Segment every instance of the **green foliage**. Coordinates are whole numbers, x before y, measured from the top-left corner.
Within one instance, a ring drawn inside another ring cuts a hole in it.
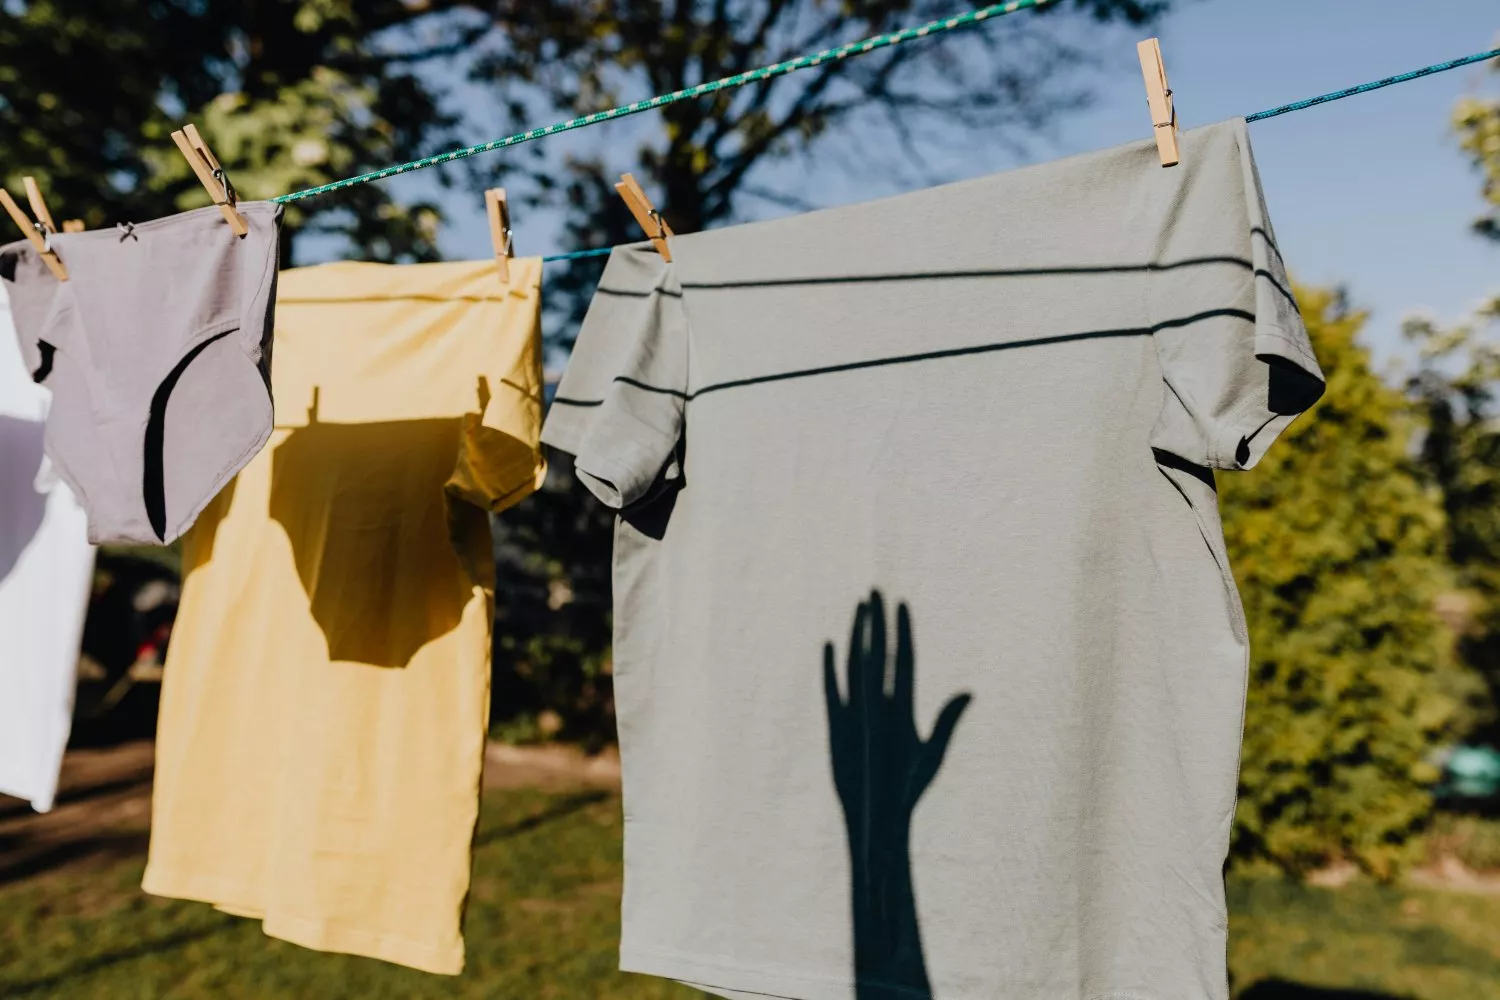
[[[615,739],[611,656],[611,566],[613,513],[595,500],[572,474],[568,456],[551,453],[549,479],[544,487],[496,520],[497,606],[491,715],[494,735],[517,743],[549,738],[576,740],[594,748]]]
[[[408,4],[393,0],[277,0],[251,5],[224,0],[8,0],[0,15],[0,180],[15,192],[23,175],[36,174],[56,218],[82,218],[91,229],[151,218],[207,203],[207,196],[168,137],[182,123],[194,120],[226,166],[242,198],[265,198],[420,154],[451,141],[452,118],[438,108],[440,93],[410,68],[437,52],[459,30],[441,17],[447,3]],[[434,258],[437,212],[430,204],[398,206],[384,187],[365,185],[288,210],[283,265],[291,262],[292,235],[299,231],[331,234],[362,256],[385,260]],[[419,31],[424,41],[420,49],[408,43]]]
[[[1476,231],[1500,240],[1500,98],[1487,98],[1472,96],[1460,101],[1454,115],[1454,123],[1459,133],[1463,150],[1468,153],[1483,176],[1483,194],[1491,207],[1490,211],[1475,222]]]
[[[1500,327],[1500,297],[1481,307],[1470,321],[1446,330],[1425,317],[1407,321],[1405,335],[1417,347],[1418,365],[1407,385],[1423,416],[1426,431],[1421,451],[1422,467],[1442,494],[1448,523],[1446,546],[1460,589],[1448,599],[1450,621],[1460,637],[1459,652],[1464,663],[1483,684],[1482,694],[1470,700],[1463,727],[1469,740],[1500,745],[1500,396],[1500,344],[1493,335]],[[1462,146],[1483,178],[1482,191],[1491,209],[1474,223],[1477,233],[1500,240],[1500,99],[1475,97],[1461,100],[1453,118]]]
[[[1500,422],[1495,389],[1500,382],[1500,345],[1482,338],[1486,325],[1500,316],[1500,299],[1469,323],[1443,330],[1427,319],[1411,319],[1405,325],[1405,334],[1418,348],[1418,366],[1407,386],[1423,417],[1425,434],[1420,453],[1422,469],[1441,493],[1446,514],[1446,554],[1455,571],[1458,588],[1446,601],[1447,616],[1459,639],[1459,657],[1483,686],[1470,701],[1464,727],[1470,740],[1500,745]]]
[[[1329,386],[1323,399],[1289,429],[1254,473],[1220,477],[1226,535],[1251,631],[1251,663],[1242,768],[1233,849],[1240,858],[1265,858],[1296,872],[1345,855],[1376,875],[1387,876],[1411,855],[1413,839],[1431,808],[1430,785],[1440,776],[1428,760],[1433,744],[1447,733],[1463,683],[1452,664],[1451,641],[1434,607],[1451,580],[1443,561],[1445,521],[1440,498],[1425,485],[1411,458],[1414,416],[1404,398],[1371,372],[1367,351],[1355,340],[1365,317],[1345,311],[1334,293],[1302,289],[1298,297]]]

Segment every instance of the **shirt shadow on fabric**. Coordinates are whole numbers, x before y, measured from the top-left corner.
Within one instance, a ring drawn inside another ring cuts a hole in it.
[[[939,713],[928,739],[918,733],[914,703],[915,658],[909,609],[904,603],[897,606],[895,648],[888,648],[885,604],[879,591],[872,591],[868,600],[857,605],[847,650],[845,680],[846,698],[840,694],[833,642],[824,644],[823,670],[833,776],[846,820],[851,868],[851,900],[855,993],[858,1000],[907,1000],[932,996],[916,911],[910,843],[912,817],[917,803],[937,774],[957,725],[972,696],[964,692],[952,697]]]
[[[688,487],[682,469],[685,460],[686,429],[680,432],[673,456],[660,470],[652,484],[641,498],[619,511],[619,517],[644,536],[655,541],[661,541],[665,538],[675,507],[679,493]]]
[[[41,527],[46,514],[47,496],[37,492],[32,483],[43,461],[45,426],[43,422],[26,420],[8,416],[0,416],[0,451],[8,480],[13,474],[18,480],[0,495],[0,568],[0,581],[10,574]]]
[[[445,491],[469,433],[487,435],[485,448],[506,448],[529,455],[533,448],[481,424],[480,415],[359,423],[332,423],[318,419],[316,389],[306,425],[295,428],[273,448],[269,514],[285,530],[313,618],[327,641],[329,659],[387,668],[404,668],[422,647],[456,629],[476,586],[494,586],[487,511],[450,497]],[[498,444],[487,439],[496,434],[508,440]]]
[[[231,509],[238,482],[238,476],[230,479],[199,515],[186,537],[191,543],[183,546],[182,578],[184,583],[196,569],[211,562],[219,530],[225,513]]]

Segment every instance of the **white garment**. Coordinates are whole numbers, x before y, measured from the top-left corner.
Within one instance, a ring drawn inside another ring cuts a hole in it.
[[[19,350],[8,301],[0,290],[0,792],[29,800],[39,813],[52,808],[62,757],[70,730],[79,649],[92,578],[94,551],[87,541],[87,517],[66,485],[52,475],[42,448],[50,392],[33,382]]]

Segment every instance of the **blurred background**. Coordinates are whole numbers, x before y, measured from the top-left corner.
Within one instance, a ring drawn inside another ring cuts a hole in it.
[[[1500,72],[1482,64],[1251,126],[1268,201],[1330,387],[1254,473],[1220,477],[1221,508],[1253,640],[1240,794],[1229,867],[1233,988],[1247,998],[1500,998],[1500,283]],[[847,203],[1144,138],[1151,132],[1134,42],[1159,35],[1183,125],[1210,123],[1496,46],[1500,15],[1491,0],[1258,0],[1064,0],[1049,8],[288,206],[281,265],[347,258],[402,262],[489,256],[482,189],[506,186],[520,256],[606,246],[638,237],[612,183],[633,170],[678,233]],[[137,889],[149,819],[150,741],[180,585],[173,549],[102,549],[83,645],[74,736],[58,810],[44,817],[0,796],[0,996],[691,996],[685,988],[615,972],[620,830],[609,653],[609,520],[556,456],[546,488],[493,523],[498,567],[490,769],[469,911],[469,971],[451,982],[361,959],[304,952],[204,907],[144,897]],[[246,199],[263,198],[702,82],[964,9],[959,0],[649,0],[0,0],[0,182],[13,191],[36,175],[55,215],[102,228],[202,205],[204,193],[167,136],[184,121],[196,121]],[[546,325],[550,367],[560,369],[602,263],[548,265]]]

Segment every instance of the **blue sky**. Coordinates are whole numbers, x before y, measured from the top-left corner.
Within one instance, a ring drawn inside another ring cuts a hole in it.
[[[1373,313],[1365,336],[1383,361],[1401,354],[1400,319],[1414,310],[1457,321],[1485,296],[1500,293],[1500,247],[1472,235],[1467,226],[1482,209],[1478,177],[1460,154],[1447,122],[1460,95],[1500,90],[1500,75],[1473,66],[1252,125],[1252,135],[1274,224],[1290,265],[1303,282],[1343,284],[1355,304]],[[1180,118],[1187,127],[1256,111],[1493,47],[1500,36],[1500,5],[1490,0],[1181,0],[1159,32]],[[969,176],[1130,141],[1150,133],[1139,70],[1130,38],[1111,33],[1098,103],[1032,144],[1025,156],[995,151],[935,165],[947,176]],[[480,203],[465,191],[441,193],[451,219],[441,245],[449,257],[482,257],[490,252]],[[819,204],[855,202],[890,192],[878,179],[831,175],[826,183],[804,177],[802,182]],[[576,248],[560,246],[555,215],[516,219],[519,251],[528,255]],[[407,198],[433,193],[427,178],[397,178]],[[583,131],[542,141],[581,144]],[[630,120],[598,127],[633,130]],[[978,30],[1004,30],[1002,22]]]

